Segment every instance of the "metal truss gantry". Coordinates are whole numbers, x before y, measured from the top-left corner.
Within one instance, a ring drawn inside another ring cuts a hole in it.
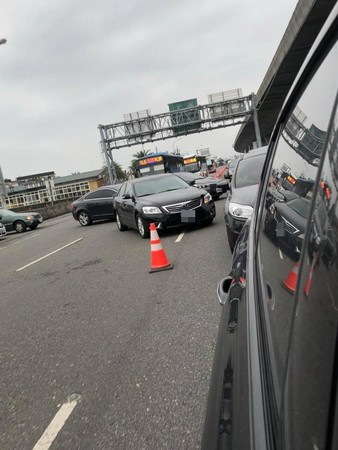
[[[105,156],[111,183],[116,180],[116,175],[114,169],[112,150],[137,145],[204,132],[231,126],[240,125],[247,122],[252,116],[255,123],[256,134],[258,145],[261,141],[255,104],[254,93],[248,96],[185,108],[154,115],[150,114],[149,110],[125,115],[123,122],[107,125],[99,125],[102,152]]]

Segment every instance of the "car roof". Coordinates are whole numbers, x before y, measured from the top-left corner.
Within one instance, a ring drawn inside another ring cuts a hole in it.
[[[268,146],[265,146],[250,150],[247,154],[246,152],[241,159],[248,159],[252,157],[254,157],[260,155],[265,155],[267,152]]]

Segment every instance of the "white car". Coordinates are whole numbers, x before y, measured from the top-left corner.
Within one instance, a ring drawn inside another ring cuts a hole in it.
[[[1,238],[5,237],[7,233],[6,230],[5,226],[1,223],[0,224],[0,238]]]

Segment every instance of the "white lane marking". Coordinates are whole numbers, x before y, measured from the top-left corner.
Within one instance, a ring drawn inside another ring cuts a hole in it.
[[[279,255],[281,260],[283,260],[283,255],[280,248],[278,249],[279,251]]]
[[[185,234],[186,230],[184,231],[179,235],[175,241],[175,243],[177,243],[181,241]]]
[[[68,397],[66,403],[64,403],[56,414],[53,419],[40,438],[33,448],[33,450],[45,450],[49,449],[56,437],[59,432],[64,425],[66,421],[80,400],[81,396],[76,394],[72,394],[72,395]]]
[[[82,237],[78,239],[56,250],[26,265],[16,270],[16,272],[18,272],[40,261],[62,250],[82,240],[84,238]]]

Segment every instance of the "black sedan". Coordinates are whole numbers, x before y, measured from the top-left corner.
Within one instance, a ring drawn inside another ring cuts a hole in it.
[[[138,230],[142,238],[149,238],[149,227],[150,223],[155,223],[157,229],[164,229],[189,223],[211,223],[216,215],[215,205],[210,194],[206,190],[193,187],[180,178],[172,174],[162,174],[133,180],[124,183],[121,187],[114,201],[116,213],[116,220],[117,226],[120,231],[124,231],[130,228]]]
[[[224,180],[218,180],[212,177],[204,177],[200,175],[195,173],[185,172],[179,172],[174,174],[181,178],[185,181],[189,183],[189,184],[198,188],[202,188],[208,191],[214,200],[218,200],[221,195],[229,190],[229,185],[228,181]]]
[[[115,219],[114,199],[121,185],[120,183],[115,185],[110,185],[98,188],[86,194],[72,203],[71,208],[72,213],[75,220],[79,221],[80,225],[85,226],[91,225],[93,221],[105,219]]]

